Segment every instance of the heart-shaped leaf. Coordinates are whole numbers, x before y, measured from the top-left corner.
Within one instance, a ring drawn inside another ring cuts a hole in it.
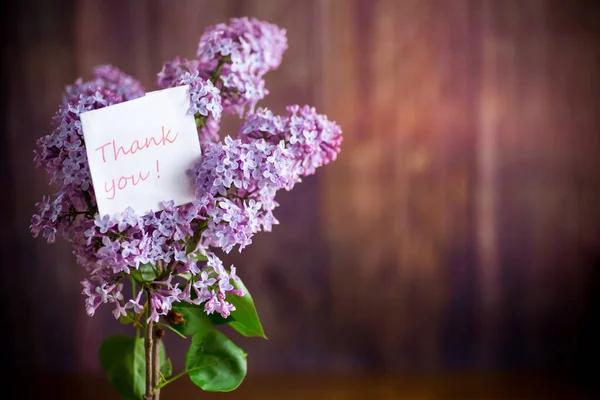
[[[119,335],[113,335],[105,339],[100,348],[100,362],[107,375],[109,381],[112,387],[126,400],[140,400],[145,393],[145,371],[146,373],[144,339],[130,337]],[[165,345],[161,342],[160,355],[160,370],[164,377],[166,378],[172,374],[172,368],[170,360],[166,356]]]
[[[245,377],[247,369],[246,353],[220,332],[210,328],[209,330],[195,334],[186,357],[186,369],[192,382],[204,390],[214,392],[225,392],[234,390],[239,386]]]
[[[106,373],[111,386],[126,400],[137,400],[141,399],[145,392],[145,365],[144,340],[140,338],[136,338],[119,335],[114,335],[105,339],[100,347],[99,356],[101,364]]]

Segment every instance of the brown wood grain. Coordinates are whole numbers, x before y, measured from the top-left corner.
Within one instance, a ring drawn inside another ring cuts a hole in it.
[[[97,350],[105,335],[125,331],[106,309],[90,320],[85,313],[78,283],[85,276],[65,244],[50,245],[29,237],[28,226],[34,203],[50,190],[44,171],[34,170],[31,155],[36,139],[47,133],[63,87],[79,76],[89,77],[94,65],[110,63],[139,78],[150,91],[163,62],[177,55],[193,58],[199,36],[207,25],[248,14],[288,29],[289,48],[280,69],[266,76],[270,95],[261,103],[282,114],[287,104],[312,104],[342,125],[345,139],[339,159],[279,198],[278,225],[271,234],[259,233],[246,251],[227,256],[252,291],[270,340],[238,340],[250,355],[250,369],[265,371],[320,369],[338,371],[468,368],[547,367],[570,365],[578,361],[575,344],[583,333],[600,235],[600,191],[598,187],[599,72],[597,25],[584,4],[543,0],[370,0],[72,1],[61,4],[37,0],[19,10],[6,112],[5,151],[16,252],[4,263],[19,266],[9,279],[30,282],[23,291],[7,283],[7,294],[19,293],[32,329],[18,346],[42,368],[57,367],[81,371],[98,371]],[[177,360],[185,350],[185,342],[168,336],[167,347]],[[240,121],[229,117],[221,134],[235,133]],[[21,311],[11,302],[11,320],[18,320]],[[53,334],[40,334],[51,325]]]

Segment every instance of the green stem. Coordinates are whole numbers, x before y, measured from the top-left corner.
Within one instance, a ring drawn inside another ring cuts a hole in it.
[[[96,209],[92,204],[91,199],[91,197],[88,191],[84,190],[85,191],[82,191],[84,199],[88,208],[90,216],[93,216],[97,210]]]
[[[146,303],[140,312],[136,317],[134,324],[139,324],[137,325],[142,326],[141,322],[140,324],[141,317],[146,310],[147,306],[147,303]]]
[[[157,388],[161,388],[176,380],[185,375],[189,373],[189,371],[187,370],[185,371],[184,371],[179,374],[168,380],[166,380],[158,385]]]
[[[195,119],[196,127],[199,129],[203,128],[206,123],[208,119],[208,117],[200,114],[201,113],[198,113],[194,115]]]
[[[69,213],[58,216],[58,219],[61,220],[65,218],[66,218],[70,219],[78,216],[79,215],[84,215],[91,216],[90,212],[86,211],[80,211],[74,210],[70,212]]]
[[[222,68],[225,63],[229,61],[231,57],[229,55],[220,59],[216,68],[210,78],[211,84],[215,85],[220,77]],[[205,125],[209,117],[202,115],[198,113],[194,115],[196,126],[198,129],[202,129]]]
[[[160,370],[159,369],[160,382],[163,382],[167,380]]]
[[[229,55],[220,59],[217,66],[210,79],[214,86],[215,85],[220,76],[223,65],[230,60],[230,56]]]
[[[120,317],[125,319],[127,323],[132,323],[136,329],[136,337],[139,337],[139,329],[143,327],[141,323],[135,319],[129,316],[122,316],[124,317]]]
[[[159,323],[157,323],[157,326],[159,326],[167,328],[171,330],[184,339],[187,339],[187,337],[178,331],[176,330],[171,326],[167,324]]]
[[[161,388],[185,375],[197,370],[211,366],[216,365],[216,363],[213,364],[205,365],[197,367],[191,368],[193,369],[186,370],[176,375],[172,378],[163,382],[157,386],[157,388]]]
[[[137,296],[137,285],[135,280],[133,277],[129,276],[131,284],[132,284],[132,297],[134,300]],[[142,326],[137,319],[133,319],[133,323],[135,327],[136,331],[136,339],[139,338],[140,329]]]

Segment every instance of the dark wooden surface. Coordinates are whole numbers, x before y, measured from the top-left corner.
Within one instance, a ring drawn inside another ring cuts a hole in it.
[[[534,0],[306,0],[50,1],[19,2],[4,52],[9,57],[2,153],[4,222],[3,292],[20,364],[46,369],[98,372],[97,349],[105,335],[125,331],[105,309],[90,319],[85,315],[79,282],[84,276],[66,244],[50,245],[30,237],[28,226],[34,203],[50,190],[45,172],[33,169],[32,152],[36,139],[47,133],[64,86],[101,63],[111,63],[140,78],[150,91],[163,61],[178,55],[192,57],[203,27],[245,14],[276,23],[288,30],[289,48],[280,69],[266,76],[271,95],[262,103],[281,113],[288,103],[312,104],[342,125],[345,137],[340,159],[279,198],[278,225],[272,234],[259,234],[245,253],[228,257],[252,291],[270,341],[238,340],[250,355],[256,355],[251,368],[257,371],[364,371],[528,368],[574,370],[598,353],[590,323],[598,311],[596,290],[600,217],[598,107],[599,86],[598,25],[593,3]],[[167,347],[176,359],[183,354],[184,342],[167,336]],[[235,132],[236,121],[229,120],[223,130]],[[28,329],[18,328],[25,319]]]
[[[203,393],[188,380],[182,379],[164,388],[161,392],[161,400],[172,400],[184,398],[199,398],[205,400],[255,400],[304,400],[308,399],[319,400],[490,400],[592,400],[592,393],[571,387],[551,378],[533,375],[467,375],[458,374],[444,375],[305,375],[274,375],[249,377],[235,392],[225,393]],[[33,398],[43,394],[43,398],[49,400],[116,400],[118,397],[100,376],[87,376],[71,377],[64,375],[53,375],[38,379],[30,390],[21,392],[17,398]]]

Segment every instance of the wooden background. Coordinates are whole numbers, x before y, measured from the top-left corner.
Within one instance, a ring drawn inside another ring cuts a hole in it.
[[[92,319],[85,314],[79,282],[84,276],[67,244],[50,245],[30,237],[28,226],[34,203],[51,190],[44,171],[34,169],[32,154],[36,139],[48,132],[64,86],[80,76],[87,78],[95,64],[111,63],[139,78],[150,91],[163,62],[177,55],[192,57],[204,27],[244,14],[275,23],[288,30],[289,48],[280,69],[266,76],[270,95],[262,104],[282,113],[286,104],[312,104],[342,125],[345,137],[340,158],[281,197],[277,215],[282,223],[270,234],[259,234],[250,249],[229,257],[255,297],[269,340],[238,340],[249,354],[250,372],[301,371],[434,371],[486,369],[549,369],[571,372],[599,353],[590,324],[598,308],[596,263],[600,258],[599,122],[596,110],[599,100],[598,18],[589,3],[534,0],[308,0],[36,1],[21,2],[4,27],[5,126],[2,136],[3,225],[2,302],[20,367],[85,372],[98,372],[97,349],[107,333],[126,332],[105,308]],[[165,344],[178,358],[183,354],[185,342],[169,335]],[[237,121],[229,120],[224,128],[234,133]]]

